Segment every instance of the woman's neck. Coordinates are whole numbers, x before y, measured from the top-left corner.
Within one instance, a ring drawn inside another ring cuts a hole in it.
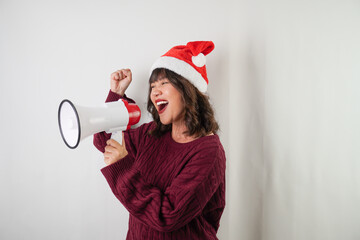
[[[192,136],[188,136],[185,132],[188,130],[184,122],[180,122],[182,123],[173,123],[172,126],[171,137],[172,135],[173,140],[179,143],[186,143],[195,140],[196,138]]]

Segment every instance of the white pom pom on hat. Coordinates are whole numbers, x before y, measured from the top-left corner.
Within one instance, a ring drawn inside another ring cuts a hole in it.
[[[214,43],[211,41],[195,41],[193,42],[189,42],[185,45],[176,46],[172,48],[158,59],[154,63],[151,68],[151,72],[157,68],[165,68],[171,70],[189,80],[200,91],[204,93],[207,91],[208,81],[206,69],[206,55],[210,53],[214,48]]]
[[[204,54],[202,53],[200,53],[196,56],[192,56],[192,62],[193,62],[195,66],[199,67],[203,67],[206,63],[206,58]]]

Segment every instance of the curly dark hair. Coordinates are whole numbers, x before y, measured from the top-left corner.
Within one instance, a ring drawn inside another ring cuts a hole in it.
[[[164,68],[154,69],[149,79],[149,91],[148,95],[147,110],[152,114],[156,127],[148,134],[158,137],[171,130],[172,124],[164,125],[161,123],[159,115],[150,97],[151,91],[151,83],[155,82],[162,78],[167,78],[174,87],[181,93],[185,106],[185,123],[187,130],[185,134],[189,136],[202,137],[212,133],[216,134],[219,129],[219,126],[215,119],[213,109],[209,101],[209,97],[201,92],[191,83],[187,79],[172,71]]]

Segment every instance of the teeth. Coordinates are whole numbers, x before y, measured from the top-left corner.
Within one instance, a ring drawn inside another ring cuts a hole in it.
[[[158,107],[159,106],[162,104],[167,104],[169,102],[165,101],[160,101],[156,103]]]

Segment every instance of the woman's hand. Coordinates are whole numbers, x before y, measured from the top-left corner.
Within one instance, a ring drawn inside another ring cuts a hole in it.
[[[124,95],[126,90],[130,84],[132,80],[132,74],[130,69],[123,69],[119,70],[115,71],[117,72],[112,73],[110,79],[110,83],[111,91],[120,95],[121,96],[123,96]]]
[[[125,145],[124,133],[121,134],[123,135],[122,146],[120,143],[113,139],[109,139],[106,143],[107,143],[107,146],[105,147],[104,158],[104,162],[108,165],[112,164],[118,161],[128,155]]]

